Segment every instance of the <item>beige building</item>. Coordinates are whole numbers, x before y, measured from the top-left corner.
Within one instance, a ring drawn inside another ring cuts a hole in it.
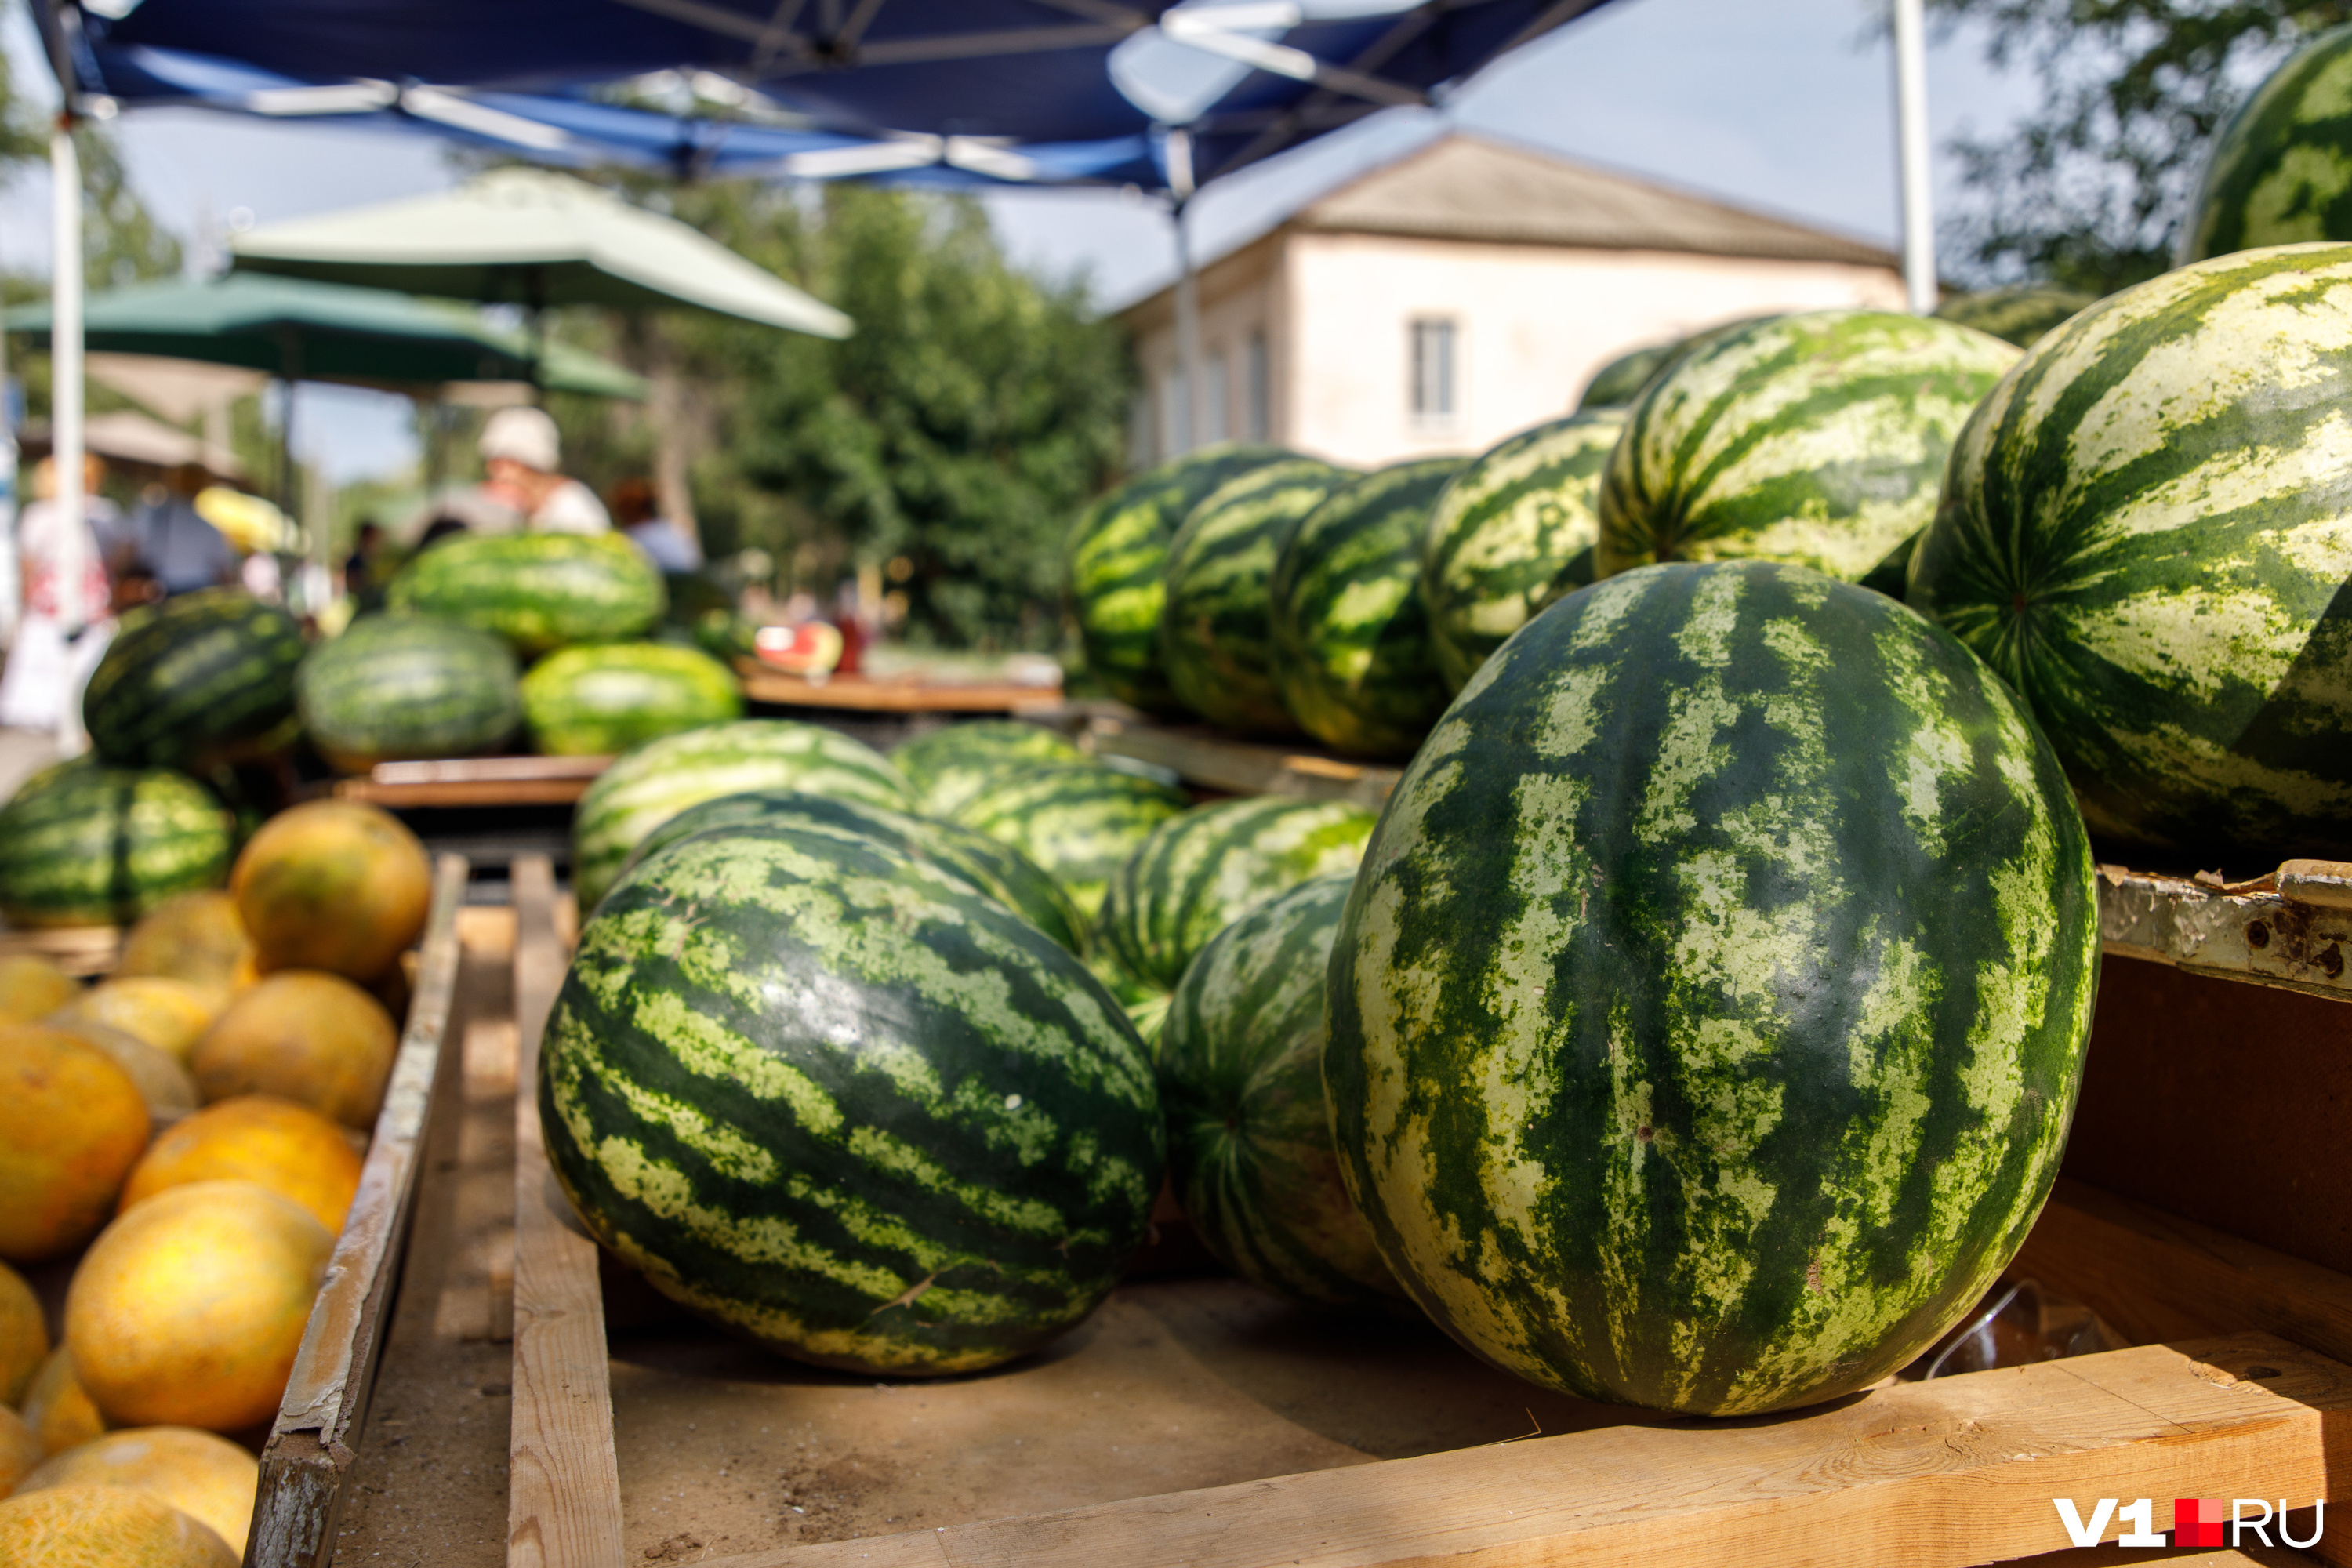
[[[1172,287],[1123,310],[1142,375],[1129,439],[1137,468],[1219,438],[1266,440],[1350,465],[1370,466],[1422,455],[1475,451],[1572,407],[1593,374],[1622,353],[1748,315],[1843,306],[1904,309],[1898,258],[1864,242],[1483,138],[1452,134],[1309,203],[1271,231],[1203,267],[1199,280],[1204,382],[1195,421],[1180,367]]]

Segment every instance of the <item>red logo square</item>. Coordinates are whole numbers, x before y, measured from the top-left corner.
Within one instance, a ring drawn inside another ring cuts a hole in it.
[[[2176,1500],[2173,1544],[2177,1547],[2221,1547],[2225,1544],[2224,1532],[2227,1517],[2221,1500],[2179,1499]]]

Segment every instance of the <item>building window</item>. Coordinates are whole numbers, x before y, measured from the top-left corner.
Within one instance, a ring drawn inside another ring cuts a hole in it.
[[[1224,351],[1220,348],[1208,353],[1205,361],[1204,400],[1202,442],[1208,444],[1226,441],[1231,434],[1228,367]]]
[[[1245,345],[1247,439],[1262,444],[1271,439],[1270,378],[1268,347],[1265,332],[1258,331],[1251,333]]]
[[[1164,458],[1181,455],[1192,448],[1190,399],[1185,378],[1181,366],[1171,366],[1161,374],[1159,398],[1160,421],[1160,455]]]
[[[1428,423],[1452,422],[1460,412],[1458,376],[1459,352],[1457,324],[1446,318],[1418,318],[1410,322],[1411,353],[1409,407],[1416,420]]]
[[[1161,456],[1155,444],[1158,418],[1152,389],[1148,384],[1136,389],[1129,406],[1128,439],[1129,468],[1138,471],[1154,466]]]

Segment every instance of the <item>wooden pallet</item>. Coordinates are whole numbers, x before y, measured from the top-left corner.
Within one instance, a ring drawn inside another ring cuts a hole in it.
[[[906,715],[931,713],[1009,713],[1060,702],[1060,686],[996,681],[947,681],[912,677],[872,677],[856,673],[814,679],[787,673],[746,658],[736,665],[746,698],[754,702],[780,706]]]
[[[337,797],[367,802],[388,809],[574,804],[614,761],[611,756],[509,756],[380,763],[365,776],[337,780],[332,792]]]

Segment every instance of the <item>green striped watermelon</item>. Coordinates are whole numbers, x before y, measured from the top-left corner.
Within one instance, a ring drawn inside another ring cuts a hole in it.
[[[535,750],[548,755],[613,755],[659,737],[739,719],[743,706],[740,684],[730,669],[697,648],[665,644],[628,643],[570,647],[542,658],[521,680],[520,692],[525,719]]]
[[[1063,734],[1041,725],[1012,721],[975,721],[948,725],[901,742],[888,753],[892,763],[913,786],[919,809],[929,816],[948,818],[988,787],[1044,763],[1087,763],[1091,756]]]
[[[199,783],[173,770],[117,768],[85,758],[52,767],[28,780],[0,811],[0,916],[21,927],[128,923],[177,893],[225,885],[234,853],[231,819],[220,802]]]
[[[471,756],[500,748],[521,720],[517,659],[505,641],[478,628],[434,616],[373,615],[358,619],[341,634],[313,647],[296,673],[296,703],[312,746],[342,772],[361,773],[380,761]]]
[[[280,750],[296,737],[294,678],[307,648],[299,626],[284,610],[256,599],[240,589],[216,588],[184,595],[125,614],[83,693],[83,720],[93,747],[106,762],[131,766],[163,766],[199,770]]]
[[[1982,331],[2024,349],[2094,302],[2090,295],[2042,284],[2021,284],[1957,295],[1944,301],[1934,313],[1936,317]]]
[[[860,742],[823,726],[789,721],[748,720],[664,737],[622,756],[588,788],[575,809],[572,832],[572,876],[580,909],[592,910],[615,878],[631,850],[656,828],[689,807],[709,800],[754,790],[785,789],[905,810],[913,808],[912,790],[884,757]]]
[[[674,844],[623,878],[585,928],[546,1032],[537,1093],[551,1164],[591,1234],[668,1296],[736,1331],[803,1360],[871,1374],[918,1375],[976,1371],[1035,1349],[1078,1322],[1106,1296],[1142,1238],[1164,1164],[1160,1113],[1150,1065],[1133,1031],[1077,958],[957,876],[872,842],[772,827],[720,829]]]
[[[1339,874],[1308,881],[1229,923],[1202,948],[1176,989],[1160,1037],[1159,1068],[1171,1181],[1183,1213],[1204,1245],[1226,1267],[1267,1290],[1309,1304],[1409,1306],[1346,1190],[1334,1144],[1321,1073],[1324,1037],[1323,976],[1353,877]]]
[[[1275,679],[1286,708],[1305,731],[1337,750],[1370,756],[1409,756],[1452,694],[1435,663],[1420,584],[1422,545],[1433,504],[1465,460],[1433,458],[1402,463],[1345,482],[1288,532],[1280,544],[1269,588]]]
[[[1239,732],[1286,732],[1294,727],[1272,677],[1269,618],[1269,584],[1281,537],[1349,477],[1349,471],[1310,458],[1294,458],[1254,468],[1215,489],[1187,515],[1170,545],[1159,651],[1176,697],[1190,710],[1213,723]]]
[[[1058,883],[1012,847],[959,824],[856,801],[774,789],[725,796],[692,806],[654,830],[629,855],[623,873],[679,839],[722,828],[772,826],[882,844],[899,854],[929,861],[1003,903],[1065,948],[1084,954],[1084,924]]]
[[[1669,363],[1683,344],[1681,340],[1635,348],[1607,363],[1597,371],[1583,391],[1575,408],[1577,413],[1629,406],[1654,376]]]
[[[1157,645],[1164,600],[1168,548],[1177,528],[1194,506],[1224,481],[1291,455],[1271,447],[1221,445],[1202,448],[1150,469],[1092,504],[1073,527],[1065,549],[1067,594],[1084,644],[1087,670],[1114,698],[1151,712],[1173,712],[1178,706],[1161,666]]]
[[[2094,832],[2120,840],[2178,850],[2204,865],[2223,847],[2267,856],[2352,854],[2352,644],[2343,620],[2352,546],[2345,518],[2352,460],[2343,437],[2352,374],[2352,247],[2316,246],[2238,253],[2173,272],[2107,299],[2036,346],[1975,414],[1955,451],[1944,503],[1914,563],[1909,598],[1991,663],[2028,701],[2067,768]]]
[[[1109,886],[1097,926],[1098,938],[1128,974],[1161,993],[1173,989],[1195,954],[1219,931],[1252,909],[1309,879],[1355,870],[1377,817],[1371,810],[1350,802],[1263,796],[1194,807],[1154,827],[1120,867]]]
[[[1344,914],[1328,979],[1325,1075],[1349,1186],[1389,1264],[1436,1322],[1496,1366],[1580,1397],[1724,1416],[1807,1405],[1864,1387],[1906,1363],[1978,1301],[2024,1239],[2056,1175],[2091,1019],[2100,946],[2090,845],[2057,762],[2014,694],[1950,635],[1886,597],[1793,566],[1746,562],[1643,568],[1579,591],[1529,623],[1464,690],[1391,795]]]
[[[1041,765],[997,785],[967,802],[954,819],[1014,847],[1060,882],[1085,921],[1096,919],[1111,876],[1157,825],[1184,809],[1188,800],[1181,790],[1157,780],[1093,763]]]
[[[1945,459],[1968,414],[2019,355],[2015,347],[1966,327],[1903,313],[1842,310],[1766,319],[1693,346],[1643,395],[1606,466],[1601,493],[1596,577],[1653,561],[1759,558],[1801,563],[1850,581],[1861,579],[1926,524],[1934,511]]]
[[[1432,509],[1423,540],[1421,584],[1434,658],[1450,689],[1456,691],[1507,637],[1553,599],[1591,581],[1601,474],[1628,417],[1622,408],[1586,411],[1513,435],[1456,473]]]
[[[440,615],[499,633],[530,657],[572,643],[619,641],[639,637],[659,621],[667,605],[663,575],[635,545],[619,534],[520,533],[449,539],[421,552],[394,579],[385,595],[389,608]]]
[[[2183,263],[2250,249],[2287,244],[2352,240],[2352,26],[2342,26],[2312,37],[2276,68],[2220,130],[2207,158],[2179,244]]]

